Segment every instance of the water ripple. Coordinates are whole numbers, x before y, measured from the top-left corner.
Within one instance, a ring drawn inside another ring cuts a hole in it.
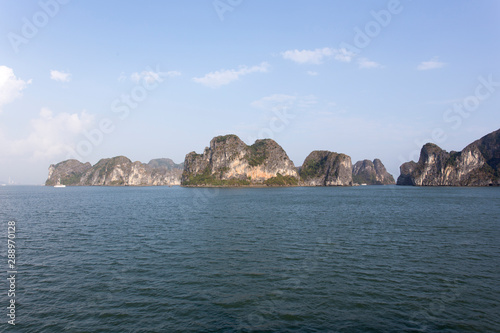
[[[278,332],[499,332],[500,272],[500,190],[488,188],[419,188],[384,186],[357,188],[221,189],[199,199],[204,190],[173,187],[136,188],[68,187],[62,191],[41,187],[0,187],[0,217],[3,223],[12,218],[16,218],[19,267],[17,328],[24,332],[249,332],[257,331]],[[6,263],[4,250],[0,256]],[[2,231],[2,243],[7,234]]]

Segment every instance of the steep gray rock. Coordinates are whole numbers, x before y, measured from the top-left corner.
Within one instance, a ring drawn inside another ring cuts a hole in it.
[[[352,164],[350,156],[344,154],[340,154],[328,151],[313,151],[308,155],[300,169],[300,184],[307,186],[352,186]]]
[[[45,184],[47,186],[53,186],[57,184],[72,185],[79,183],[81,177],[85,173],[92,168],[91,163],[83,163],[74,159],[70,159],[59,163],[55,165],[50,165],[49,168],[48,178]]]
[[[179,166],[168,159],[163,159],[153,160],[147,164],[139,162],[133,162],[129,159],[123,156],[113,157],[115,158],[102,159],[92,167],[89,162],[84,164],[75,160],[69,160],[49,167],[49,175],[45,185],[50,186],[60,183],[66,185],[95,186],[95,185],[106,186],[145,186],[168,185],[180,185],[180,181],[182,170]]]
[[[400,175],[397,180],[397,185],[415,185],[412,175],[412,174],[417,167],[417,163],[413,161],[412,161],[404,163],[400,167]]]
[[[280,175],[289,181],[297,180],[298,176],[295,166],[281,146],[271,139],[258,140],[251,146],[247,145],[235,135],[226,135],[213,138],[210,143],[210,147],[206,147],[202,155],[194,152],[187,154],[184,163],[184,170],[181,184],[191,186],[227,186],[250,185],[263,185],[269,180]]]
[[[395,184],[395,181],[392,175],[388,173],[383,163],[379,159],[375,159],[373,162],[369,160],[365,160],[356,162],[352,169],[353,175],[353,182],[358,184],[379,185],[388,185]]]
[[[500,185],[500,130],[497,130],[472,143],[459,152],[446,152],[436,145],[429,143],[422,147],[418,164],[412,161],[403,164],[400,168],[401,175],[398,178],[397,185],[404,185],[429,186],[485,186]]]

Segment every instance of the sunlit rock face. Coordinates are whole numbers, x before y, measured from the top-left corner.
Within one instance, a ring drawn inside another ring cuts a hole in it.
[[[397,185],[434,186],[496,186],[500,185],[500,130],[497,130],[470,144],[461,151],[448,153],[436,145],[429,143],[422,147],[418,164],[412,161],[402,164],[400,168],[401,175],[398,178]]]
[[[205,148],[203,154],[198,154],[194,152],[187,154],[184,163],[184,171],[182,177],[182,184],[193,186],[215,186],[262,185],[268,180],[279,175],[298,179],[298,174],[296,168],[282,147],[273,140],[269,139],[258,140],[249,147],[236,135],[217,136],[211,140],[209,147]]]
[[[149,186],[172,185],[180,185],[183,165],[175,164],[171,159],[160,159],[152,160],[147,164],[142,163],[137,161],[133,162],[126,157],[122,156],[101,160],[93,166],[88,163],[82,163],[76,160],[68,160],[49,167],[49,174],[46,183],[48,186],[59,184],[78,186]]]

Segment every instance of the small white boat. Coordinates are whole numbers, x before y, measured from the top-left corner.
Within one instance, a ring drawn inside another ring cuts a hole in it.
[[[60,183],[60,179],[59,177],[57,184],[54,185],[55,188],[63,188],[67,186]]]
[[[367,184],[366,183],[362,183],[361,186],[367,186]]]

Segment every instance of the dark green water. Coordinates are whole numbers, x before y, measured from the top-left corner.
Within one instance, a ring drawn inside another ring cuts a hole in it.
[[[0,259],[4,268],[0,294],[0,331],[41,332],[348,332],[500,332],[500,188],[427,188],[380,186],[348,188],[195,189],[175,187],[116,188],[90,187],[47,188],[43,187],[0,187]],[[7,223],[16,220],[16,327],[7,324],[8,289],[7,272]]]

